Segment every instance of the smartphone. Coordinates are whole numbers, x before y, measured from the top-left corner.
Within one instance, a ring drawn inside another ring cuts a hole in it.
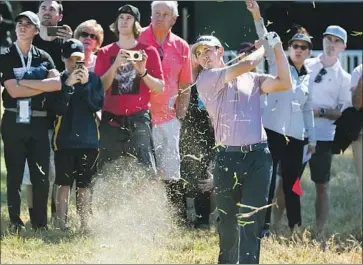
[[[59,34],[57,34],[60,29],[66,30],[66,27],[64,26],[49,26],[51,27],[47,27],[47,35],[50,36],[56,36]]]
[[[76,69],[82,69],[84,65],[84,61],[77,61],[76,64]]]

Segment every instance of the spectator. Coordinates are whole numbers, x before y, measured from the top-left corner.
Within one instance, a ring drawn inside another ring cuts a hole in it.
[[[89,72],[85,66],[77,63],[82,62],[85,57],[83,44],[79,41],[75,39],[70,39],[65,41],[62,47],[62,55],[65,65],[65,71],[61,74],[62,86],[62,91],[51,94],[51,106],[57,115],[55,126],[55,131],[53,137],[53,148],[55,155],[55,160],[56,176],[55,183],[58,187],[56,203],[56,211],[57,215],[56,224],[56,228],[63,230],[67,230],[66,217],[68,206],[68,195],[70,190],[70,186],[76,181],[77,191],[76,202],[77,200],[77,209],[81,219],[81,229],[87,231],[88,227],[89,199],[89,187],[92,179],[96,171],[96,164],[99,153],[99,137],[98,122],[95,113],[102,108],[104,100],[104,93],[102,82],[98,76],[92,72]]]
[[[361,64],[355,68],[352,73],[351,80],[352,102],[354,107],[358,110],[362,112],[363,106],[363,94],[362,67],[363,69],[362,64]],[[352,143],[353,153],[358,175],[360,178],[361,184],[361,188],[362,186],[362,181],[363,177],[362,168],[362,145],[363,131],[361,131],[357,140]]]
[[[214,152],[212,148],[214,145],[214,140],[213,129],[210,123],[208,114],[199,97],[198,92],[194,85],[191,90],[191,99],[189,108],[185,119],[182,124],[181,131],[180,154],[181,152],[181,177],[187,181],[186,188],[186,200],[188,209],[191,207],[195,209],[196,218],[193,223],[194,227],[204,229],[209,227],[209,218],[211,211],[211,187],[205,188],[203,187],[210,181],[212,181],[210,174],[208,171],[212,161]],[[189,206],[189,201],[193,203]]]
[[[154,1],[151,5],[152,16],[150,25],[144,29],[138,41],[157,48],[162,64],[165,83],[165,90],[162,94],[151,93],[151,109],[153,128],[152,132],[155,149],[156,164],[158,169],[158,173],[163,179],[165,183],[168,197],[171,203],[178,212],[178,215],[184,219],[186,215],[185,208],[185,199],[183,193],[183,184],[180,178],[180,162],[179,145],[181,124],[180,119],[184,118],[186,114],[190,98],[190,86],[192,82],[191,59],[188,43],[175,34],[171,31],[178,17],[178,6],[177,1]]]
[[[48,36],[48,27],[55,26],[63,19],[63,5],[58,1],[45,0],[39,2],[38,11],[38,16],[40,20],[40,31],[38,35],[36,35],[33,41],[33,45],[34,45],[50,54],[58,71],[64,71],[64,65],[61,58],[61,46],[63,41],[72,37],[72,31],[70,27],[66,25],[63,25],[68,29],[59,32],[59,36]],[[50,169],[49,174],[50,184],[53,188],[51,194],[51,207],[52,217],[55,217],[55,200],[54,186],[53,184],[55,177],[54,154],[51,148],[50,159]],[[32,200],[33,196],[31,183],[29,175],[29,169],[27,163],[24,172],[23,184],[27,186],[27,199],[30,217],[32,213]],[[55,114],[48,110],[49,122],[50,124],[48,133],[50,142],[53,134],[53,126],[55,118]]]
[[[300,196],[293,191],[293,187],[296,181],[300,180],[303,167],[303,157],[304,147],[308,142],[308,152],[313,153],[316,146],[311,91],[309,88],[309,71],[304,65],[304,61],[311,56],[312,44],[309,36],[303,33],[297,33],[289,40],[288,57],[290,73],[293,80],[293,85],[291,89],[277,93],[270,94],[266,95],[267,101],[263,114],[263,122],[267,135],[269,146],[273,160],[273,172],[271,180],[269,198],[268,204],[271,204],[274,196],[277,171],[282,180],[278,182],[276,191],[277,197],[277,206],[273,208],[273,216],[279,215],[278,220],[281,218],[283,207],[278,203],[282,201],[286,203],[287,216],[289,226],[292,230],[295,226],[301,226],[301,213]],[[259,7],[255,0],[246,0],[247,8],[252,14],[258,36],[261,38],[267,33]],[[272,49],[267,49],[267,59],[271,75],[277,73],[277,67]],[[271,207],[267,210],[264,229],[269,230]]]
[[[101,25],[97,23],[97,21],[93,19],[82,22],[76,29],[75,28],[74,37],[82,42],[84,46],[85,50],[85,56],[84,60],[86,68],[91,72],[94,72],[97,57],[96,54],[99,48],[102,46],[104,38],[104,31]],[[92,208],[93,186],[94,182],[92,182],[90,188],[90,198],[89,205],[90,212],[92,215]],[[96,113],[99,123],[101,120],[102,110],[100,110]]]
[[[85,57],[84,62],[89,71],[93,72],[94,70],[97,56],[95,54],[102,45],[104,38],[104,32],[102,26],[98,24],[96,20],[92,19],[83,22],[76,28],[74,33],[74,37],[82,42],[84,46],[85,50]]]
[[[271,93],[286,90],[292,86],[288,63],[279,36],[272,31],[264,36],[270,47],[274,50],[277,67],[277,77],[263,74],[249,73],[250,70],[254,69],[263,57],[264,49],[260,48],[261,42],[256,43],[258,50],[237,63],[226,67],[223,62],[223,56],[224,50],[219,40],[213,36],[201,36],[192,47],[192,51],[196,56],[198,62],[204,69],[199,76],[196,84],[200,97],[206,108],[213,124],[217,149],[213,174],[216,197],[216,204],[218,211],[218,218],[217,222],[220,239],[219,244],[220,249],[218,263],[223,264],[259,263],[260,236],[266,211],[262,209],[253,215],[238,220],[238,213],[246,214],[251,210],[245,207],[239,208],[238,203],[258,208],[266,206],[272,169],[272,161],[267,142],[267,137],[262,122],[260,102],[260,94],[265,93]],[[239,222],[249,222],[246,226],[239,227]]]
[[[49,122],[45,108],[46,98],[44,92],[60,91],[61,85],[59,77],[49,77],[60,73],[51,69],[55,67],[51,56],[31,43],[40,29],[40,21],[35,13],[28,11],[20,13],[15,19],[16,23],[16,41],[5,54],[1,55],[7,64],[0,64],[0,70],[3,74],[2,83],[5,88],[3,92],[3,102],[5,110],[1,126],[4,145],[4,152],[7,171],[7,187],[8,205],[10,220],[10,232],[15,233],[25,230],[24,224],[20,217],[20,197],[19,193],[24,171],[26,159],[29,163],[30,177],[33,184],[33,213],[31,217],[32,227],[37,230],[47,229],[47,203],[49,187],[49,181],[48,176],[49,172],[50,146],[47,132],[49,126]]]
[[[330,178],[330,174],[332,158],[332,145],[335,133],[335,126],[334,122],[341,116],[343,106],[351,104],[350,82],[351,76],[342,67],[339,60],[340,53],[346,49],[347,41],[347,32],[342,28],[338,26],[329,26],[323,34],[323,53],[318,55],[316,58],[307,59],[305,65],[311,69],[310,80],[310,88],[312,92],[316,138],[317,141],[316,150],[309,161],[311,176],[312,181],[315,183],[316,191],[315,214],[316,212],[316,227],[318,235],[324,240],[324,229],[329,211],[329,201],[328,186]]]
[[[164,89],[163,76],[160,59],[155,48],[138,42],[138,38],[141,29],[140,22],[140,15],[139,11],[136,7],[129,5],[124,5],[118,9],[116,20],[110,27],[118,38],[118,41],[104,47],[99,50],[96,62],[95,71],[102,79],[105,91],[105,103],[102,113],[102,119],[100,127],[101,137],[100,168],[107,162],[111,162],[123,156],[136,156],[139,162],[148,168],[154,176],[156,172],[154,156],[152,150],[151,127],[151,116],[149,111],[150,97],[150,92],[161,93]],[[139,55],[141,60],[134,60],[131,56],[131,51],[141,51]]]

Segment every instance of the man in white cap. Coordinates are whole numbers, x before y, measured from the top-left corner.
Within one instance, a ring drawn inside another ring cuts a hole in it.
[[[318,233],[324,237],[323,231],[329,212],[329,204],[328,185],[330,178],[330,173],[332,158],[332,144],[334,139],[336,126],[333,124],[341,115],[343,106],[348,106],[351,100],[350,83],[351,76],[343,68],[339,60],[340,53],[346,49],[347,43],[347,32],[339,26],[334,25],[327,27],[323,35],[323,53],[314,58],[305,61],[306,66],[311,69],[310,82],[312,93],[315,123],[316,137],[317,142],[315,155],[314,153],[309,162],[312,182],[315,182],[316,190],[316,201],[315,205],[316,219],[316,228]]]

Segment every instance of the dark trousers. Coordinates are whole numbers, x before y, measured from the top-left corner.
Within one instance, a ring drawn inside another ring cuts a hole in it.
[[[177,180],[179,181],[164,181],[165,184],[166,194],[169,202],[175,212],[177,219],[178,223],[182,225],[185,224],[186,216],[187,215],[186,208],[185,188],[184,184],[182,180]]]
[[[248,217],[241,218],[237,218],[236,215],[253,211],[251,208],[243,207],[239,206],[238,203],[254,207],[264,207],[267,203],[270,180],[272,172],[272,160],[267,144],[265,148],[247,153],[237,152],[227,152],[221,151],[216,153],[216,162],[214,172],[214,177],[216,197],[217,215],[218,213],[217,223],[220,241],[219,244],[220,248],[218,264],[228,264],[259,263],[260,249],[260,236],[264,222],[265,214],[265,209],[261,210]]]
[[[273,171],[270,188],[268,204],[271,204],[274,197],[277,173],[282,177],[286,209],[289,227],[292,228],[296,225],[300,226],[302,222],[301,211],[300,196],[293,191],[293,186],[297,180],[301,178],[304,166],[302,162],[304,145],[307,144],[307,140],[300,140],[280,134],[271,130],[266,129],[266,134],[267,132],[269,146],[273,160]],[[269,207],[265,219],[265,229],[269,228],[271,212],[271,207]]]
[[[101,137],[100,142],[100,154],[99,165],[100,169],[106,162],[111,162],[118,159],[123,156],[132,156],[137,158],[138,162],[148,168],[152,173],[156,173],[155,159],[153,149],[151,131],[151,119],[149,111],[141,111],[141,112],[128,116],[117,117],[105,112],[102,115],[102,119],[100,127],[100,133]],[[115,121],[112,127],[109,120]]]
[[[48,177],[49,171],[50,147],[48,135],[48,130],[49,122],[47,118],[37,117],[32,117],[31,124],[20,124],[16,123],[16,113],[5,111],[2,121],[1,132],[4,145],[4,153],[7,172],[7,195],[9,216],[11,223],[16,224],[24,225],[20,217],[20,191],[24,172],[25,162],[27,158],[30,174],[30,179],[32,183],[33,195],[33,200],[32,221],[33,228],[38,228],[47,226],[47,204],[49,188],[49,181]]]
[[[211,191],[202,192],[198,187],[198,181],[209,178],[207,171],[213,159],[214,153],[212,149],[214,145],[214,137],[213,130],[210,125],[206,111],[195,111],[188,114],[186,120],[182,123],[180,144],[181,164],[181,177],[187,181],[185,188],[185,197],[194,198],[194,207],[197,218],[194,225],[197,227],[202,224],[209,224],[209,217],[211,213]]]

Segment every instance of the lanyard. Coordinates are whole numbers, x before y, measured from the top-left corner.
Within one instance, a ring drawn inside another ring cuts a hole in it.
[[[15,46],[20,57],[24,71],[24,73],[30,71],[30,69],[32,61],[32,57],[31,48],[29,50],[27,59],[27,63],[25,66],[25,61],[24,56],[21,51],[20,48],[19,48],[17,43],[15,41]]]

